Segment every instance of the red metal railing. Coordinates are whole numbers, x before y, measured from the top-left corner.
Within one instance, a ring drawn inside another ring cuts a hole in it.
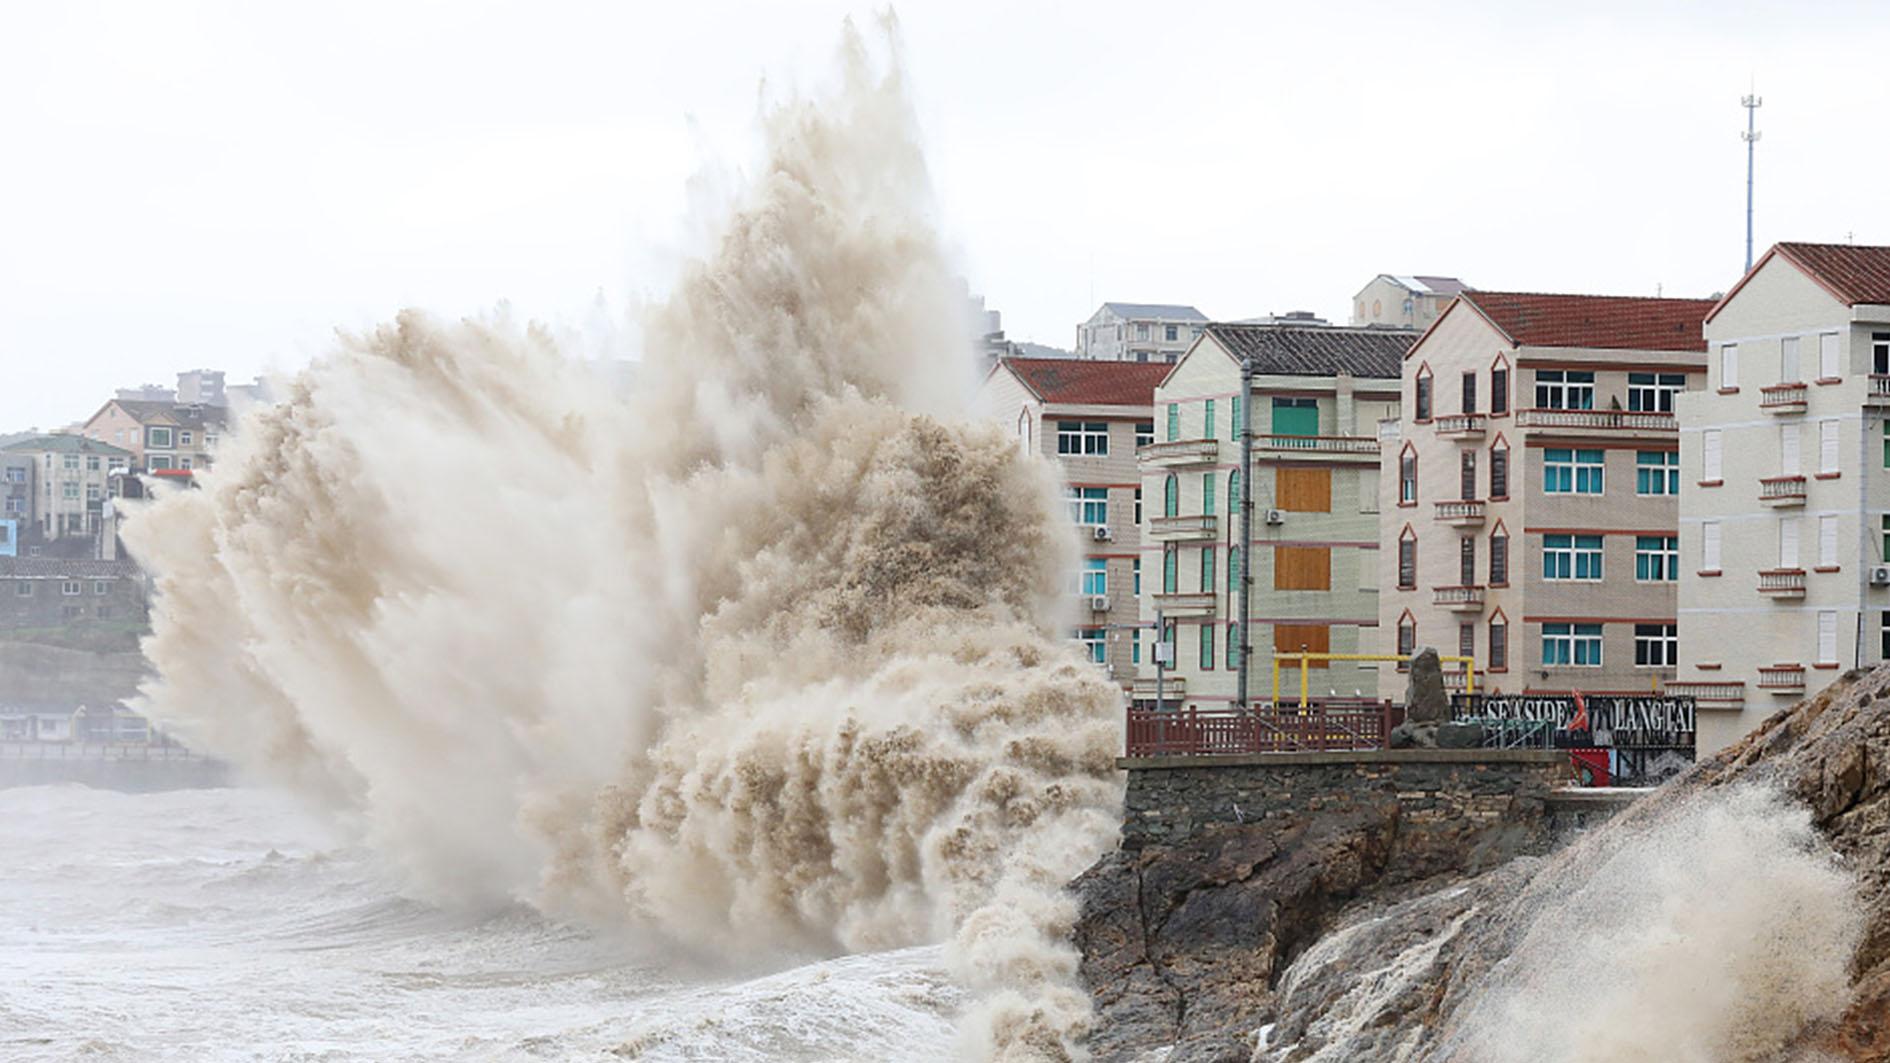
[[[1262,706],[1250,711],[1231,708],[1162,711],[1132,708],[1127,715],[1125,750],[1128,756],[1243,754],[1266,752],[1371,750],[1384,748],[1390,731],[1402,720],[1402,710],[1385,701],[1366,699],[1325,699],[1304,708]]]

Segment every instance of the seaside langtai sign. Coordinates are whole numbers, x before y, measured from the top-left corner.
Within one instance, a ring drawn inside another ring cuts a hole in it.
[[[1597,744],[1655,745],[1678,744],[1696,731],[1696,707],[1694,698],[1673,696],[1591,695],[1583,696],[1519,695],[1457,696],[1455,715],[1460,719],[1546,723],[1561,731],[1584,731],[1593,735]]]

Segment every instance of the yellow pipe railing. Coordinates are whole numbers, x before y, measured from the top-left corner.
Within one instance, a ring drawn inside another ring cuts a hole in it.
[[[1310,702],[1310,661],[1374,661],[1407,662],[1413,659],[1413,655],[1352,654],[1308,652],[1274,654],[1272,665],[1272,703],[1278,706],[1280,698],[1281,667],[1288,662],[1296,664],[1300,672],[1300,707],[1305,707]],[[1440,662],[1460,663],[1465,666],[1465,694],[1474,693],[1475,661],[1471,656],[1439,656]]]

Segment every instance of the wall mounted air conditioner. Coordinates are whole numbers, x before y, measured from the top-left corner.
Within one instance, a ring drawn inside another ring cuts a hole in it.
[[[1869,585],[1876,587],[1890,586],[1890,565],[1878,565],[1871,568],[1869,572]]]
[[[1092,534],[1094,541],[1101,542],[1107,542],[1113,540],[1113,534],[1110,528],[1104,525],[1092,526]]]
[[[1110,598],[1106,595],[1095,595],[1090,598],[1090,608],[1092,611],[1099,612],[1107,611],[1110,607]]]
[[[1264,521],[1267,525],[1274,526],[1284,525],[1285,521],[1285,513],[1282,509],[1264,509]]]

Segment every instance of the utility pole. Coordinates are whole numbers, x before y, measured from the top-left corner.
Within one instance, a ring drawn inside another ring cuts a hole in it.
[[[1756,129],[1756,111],[1762,104],[1762,98],[1755,94],[1748,94],[1742,98],[1742,105],[1748,112],[1748,130],[1740,134],[1748,147],[1748,162],[1746,212],[1745,272],[1750,272],[1753,261],[1753,199],[1755,146],[1762,135]]]
[[[1249,686],[1251,637],[1250,632],[1250,605],[1253,498],[1252,483],[1252,434],[1251,430],[1254,368],[1252,358],[1243,358],[1241,365],[1240,423],[1238,427],[1240,443],[1239,471],[1241,479],[1238,599],[1237,614],[1240,643],[1237,680],[1237,701],[1242,712],[1250,709]]]
[[[1155,613],[1155,622],[1156,638],[1154,644],[1154,654],[1156,669],[1155,699],[1157,712],[1166,711],[1165,696],[1165,675],[1166,665],[1172,654],[1172,648],[1166,641],[1167,632],[1163,612],[1158,604]]]

